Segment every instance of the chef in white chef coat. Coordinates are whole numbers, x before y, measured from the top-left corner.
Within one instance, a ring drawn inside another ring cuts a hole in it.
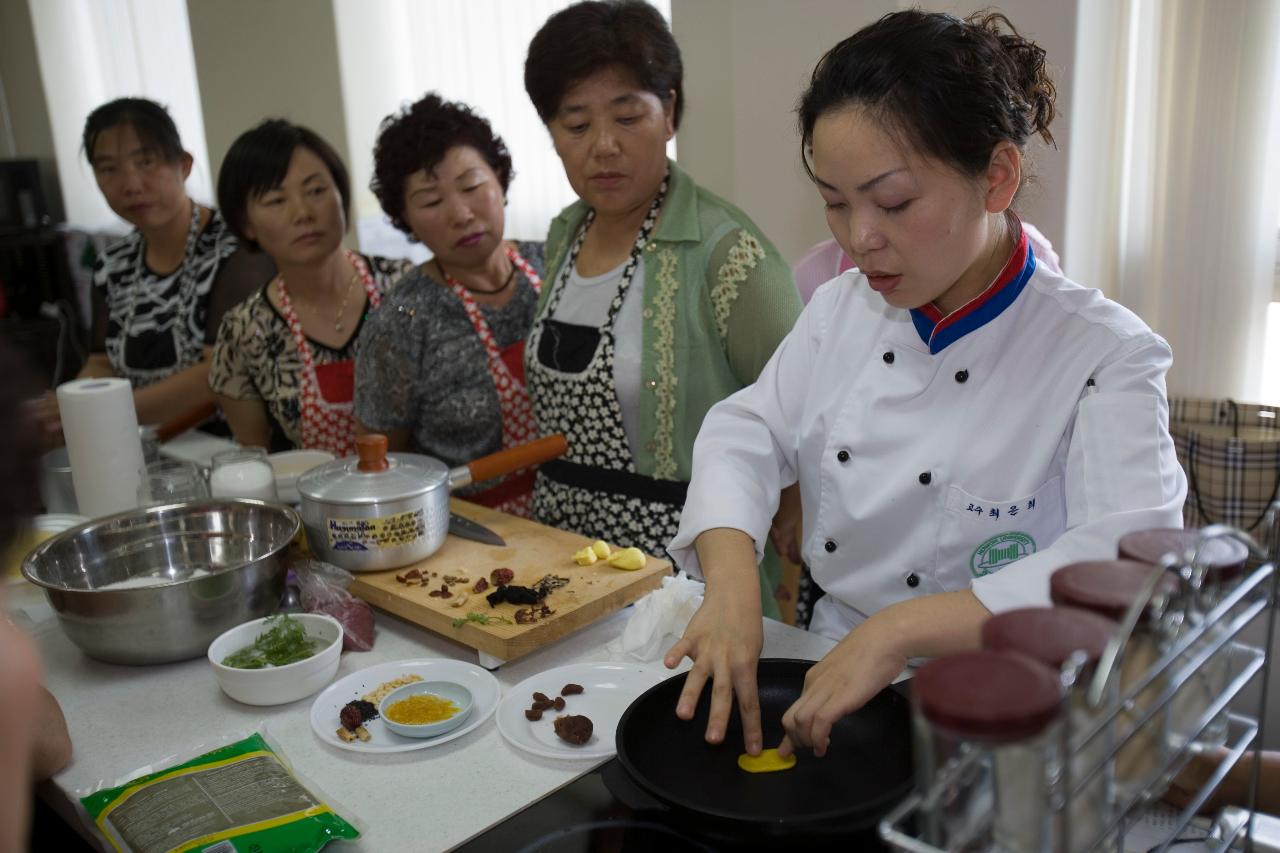
[[[692,482],[671,553],[679,565],[707,581],[705,602],[666,660],[672,667],[686,654],[695,661],[676,713],[687,720],[707,679],[713,680],[709,742],[720,741],[735,693],[742,713],[748,752],[762,748],[755,680],[762,631],[755,574],[781,489],[799,481],[803,512],[802,554],[826,595],[815,607],[811,629],[841,641],[809,674],[803,695],[784,717],[783,754],[803,744],[823,755],[831,725],[882,689],[910,659],[978,647],[981,622],[992,612],[1047,603],[1051,571],[1077,560],[1113,557],[1120,535],[1139,528],[1179,526],[1186,484],[1169,435],[1165,380],[1171,349],[1131,311],[1039,264],[1010,206],[1023,181],[1022,149],[1033,131],[1048,136],[1053,94],[1038,47],[1014,35],[1004,19],[969,19],[912,10],[889,15],[834,48],[820,63],[800,108],[805,148],[833,235],[857,266],[821,287],[755,383],[712,408],[695,444]]]

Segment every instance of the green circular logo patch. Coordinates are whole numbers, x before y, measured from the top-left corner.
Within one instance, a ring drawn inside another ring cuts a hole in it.
[[[975,578],[988,575],[1007,565],[1036,552],[1037,548],[1035,541],[1028,535],[1018,532],[1010,532],[993,536],[982,543],[973,553],[970,561],[971,573]]]

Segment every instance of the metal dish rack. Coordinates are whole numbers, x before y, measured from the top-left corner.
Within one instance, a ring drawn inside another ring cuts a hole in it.
[[[1250,748],[1261,748],[1269,677],[1269,653],[1275,637],[1279,579],[1276,569],[1280,540],[1280,514],[1273,505],[1267,552],[1234,529],[1228,534],[1247,542],[1267,561],[1252,571],[1208,613],[1200,625],[1179,637],[1155,662],[1086,727],[1072,727],[1073,717],[1067,706],[1080,667],[1067,666],[1063,672],[1064,698],[1060,750],[1063,757],[1078,756],[1109,729],[1115,734],[1094,765],[1082,768],[1076,760],[1061,760],[1051,783],[1050,807],[1054,823],[1067,835],[1059,837],[1060,849],[1123,851],[1125,835],[1147,808],[1162,795],[1193,755],[1194,741],[1250,682],[1262,674],[1256,716],[1230,712],[1225,758],[1174,821],[1164,841],[1151,850],[1160,853],[1185,840],[1182,834],[1208,798]],[[1075,797],[1083,795],[1098,774],[1107,773],[1116,755],[1148,725],[1159,721],[1182,686],[1218,656],[1226,656],[1231,676],[1226,690],[1209,706],[1192,728],[1193,733],[1178,749],[1168,748],[1137,794],[1124,801],[1115,798],[1106,828],[1085,847],[1070,837],[1069,815]],[[940,793],[981,776],[976,771],[984,753],[974,749],[942,766],[926,788],[921,785],[880,822],[880,836],[893,847],[912,853],[948,853],[947,849],[927,842],[923,828],[939,818],[932,806],[941,800]],[[1248,820],[1234,823],[1218,838],[1204,840],[1215,851],[1226,851],[1250,836],[1262,761],[1255,761],[1249,785]],[[1265,646],[1245,644],[1240,634],[1257,619],[1265,620]],[[1146,600],[1132,608],[1115,643],[1120,651]],[[1166,685],[1154,700],[1142,694],[1161,682]],[[1108,666],[1105,654],[1099,669]]]

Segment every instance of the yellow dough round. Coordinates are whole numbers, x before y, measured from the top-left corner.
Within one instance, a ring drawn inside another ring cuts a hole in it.
[[[763,773],[787,770],[795,766],[797,757],[793,754],[785,758],[779,757],[777,749],[764,749],[759,756],[754,756],[744,753],[739,756],[737,762],[740,769],[750,773]]]

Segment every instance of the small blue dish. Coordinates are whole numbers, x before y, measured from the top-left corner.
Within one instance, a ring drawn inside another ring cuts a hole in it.
[[[455,729],[465,721],[471,712],[473,704],[472,694],[466,687],[452,682],[440,681],[416,682],[398,688],[387,695],[380,704],[378,711],[384,725],[391,731],[407,737],[424,738],[439,736]],[[387,710],[397,702],[418,694],[430,694],[451,701],[458,707],[458,712],[446,719],[426,724],[406,724],[393,721],[387,715]]]

